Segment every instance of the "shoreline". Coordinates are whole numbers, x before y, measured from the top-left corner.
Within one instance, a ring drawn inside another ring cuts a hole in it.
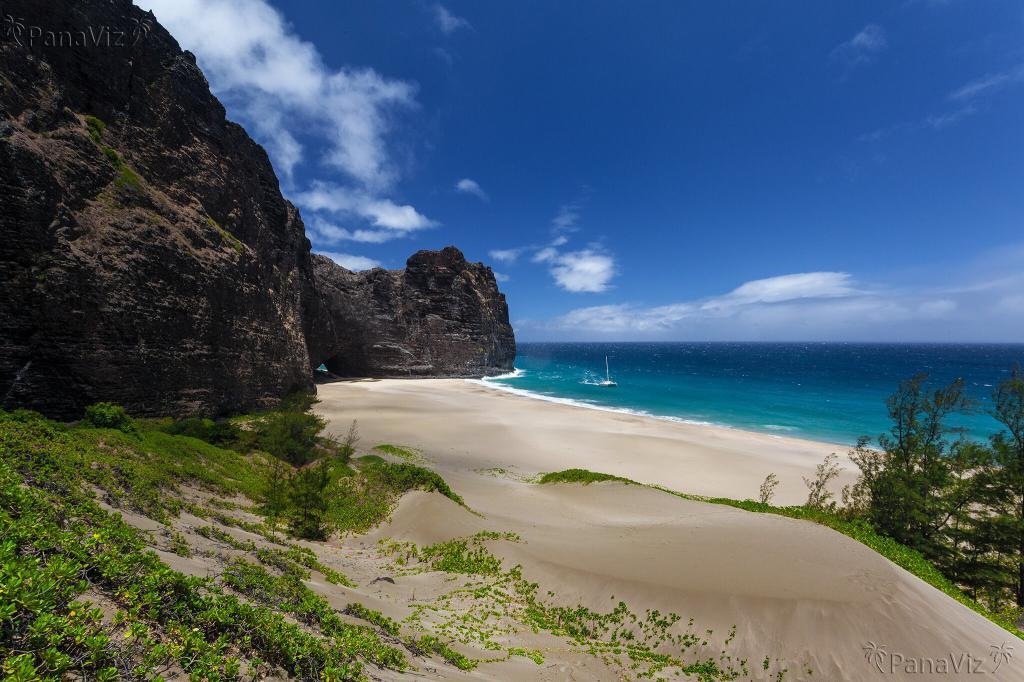
[[[574,467],[620,476],[689,494],[754,500],[767,474],[774,473],[780,481],[774,500],[775,504],[801,504],[807,497],[804,481],[828,455],[835,452],[844,471],[830,487],[837,498],[842,487],[855,481],[856,468],[847,456],[850,446],[711,424],[694,423],[540,398],[496,387],[489,381],[458,379],[367,379],[320,384],[318,394],[323,402],[317,410],[329,419],[337,432],[355,419],[364,438],[430,451],[440,471],[510,469],[525,477]]]
[[[464,379],[464,381],[477,385],[491,388],[504,393],[566,406],[627,415],[657,420],[671,423],[725,430],[780,439],[785,439],[822,444],[849,450],[854,448],[855,444],[789,434],[794,427],[781,427],[779,432],[761,431],[723,423],[666,415],[653,414],[644,410],[629,408],[608,406],[576,399],[545,394],[496,382],[495,380],[522,375],[514,373],[525,371],[516,369],[513,373],[491,377]]]

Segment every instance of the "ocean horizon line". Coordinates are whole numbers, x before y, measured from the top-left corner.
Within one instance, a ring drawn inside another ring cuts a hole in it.
[[[899,345],[914,346],[1024,346],[1024,341],[848,341],[794,340],[624,340],[517,340],[518,345],[592,344],[649,344],[653,345],[662,344],[666,345],[675,344],[712,344],[783,345],[799,344],[816,345],[850,345],[873,346]]]

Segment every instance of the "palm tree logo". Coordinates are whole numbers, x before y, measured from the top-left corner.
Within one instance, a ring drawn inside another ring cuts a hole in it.
[[[7,38],[12,38],[19,47],[24,47],[20,39],[25,30],[24,20],[16,17],[10,14],[5,14],[3,18],[4,30],[4,36]]]
[[[1014,647],[1010,646],[1004,641],[1001,645],[991,645],[991,650],[990,657],[995,664],[995,668],[992,672],[997,672],[1003,663],[1008,663],[1012,657],[1014,649]]]
[[[863,647],[865,654],[865,659],[876,667],[880,672],[884,672],[883,667],[883,663],[888,654],[885,645],[876,643],[873,641],[868,641]]]
[[[133,40],[132,44],[133,48],[141,39],[147,38],[152,27],[152,24],[148,18],[138,19],[133,17],[128,20],[133,24],[132,31]]]

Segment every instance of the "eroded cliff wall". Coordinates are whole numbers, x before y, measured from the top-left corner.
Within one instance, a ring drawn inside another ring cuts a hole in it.
[[[267,155],[239,126],[229,121],[195,61],[153,17],[123,0],[5,0],[2,11],[11,18],[0,44],[0,406],[34,408],[52,416],[74,418],[90,403],[109,399],[138,414],[214,414],[269,406],[288,391],[312,387],[311,369],[323,361],[370,374],[482,374],[511,364],[507,311],[488,270],[463,263],[451,270],[452,256],[417,255],[394,295],[379,298],[347,280],[364,282],[370,292],[385,274],[314,276],[314,262],[298,210],[284,199]],[[411,352],[405,364],[347,337],[350,328],[355,338],[395,343]],[[504,314],[504,327],[484,322]],[[370,319],[359,318],[365,302]],[[316,273],[329,268],[318,259]],[[434,262],[445,271],[428,272]]]
[[[314,256],[315,283],[326,307],[326,323],[310,342],[311,351],[334,373],[344,376],[479,376],[510,371],[515,355],[515,344],[504,295],[499,291],[492,270],[479,263],[468,263],[459,249],[449,247],[439,251],[420,251],[408,259],[405,270],[390,271],[379,269],[355,273],[342,268],[323,256]]]

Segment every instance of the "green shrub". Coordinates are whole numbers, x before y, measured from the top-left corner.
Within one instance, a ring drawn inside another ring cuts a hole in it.
[[[540,478],[539,483],[543,484],[564,483],[577,483],[588,484],[597,482],[614,481],[629,484],[634,482],[625,478],[613,475],[595,472],[583,469],[574,468],[556,472],[546,473]]]
[[[106,129],[106,124],[101,120],[94,116],[88,115],[84,117],[90,138],[96,143],[100,144],[104,133]]]
[[[84,422],[96,428],[105,428],[116,429],[129,434],[135,430],[134,422],[123,407],[107,402],[100,402],[86,407]]]
[[[399,635],[399,626],[397,622],[390,618],[375,610],[370,609],[359,603],[349,603],[343,611],[347,614],[360,619],[365,620],[375,625],[390,635],[395,636]]]
[[[227,421],[216,421],[200,418],[186,418],[180,420],[176,420],[160,427],[163,432],[175,435],[181,435],[196,438],[221,448],[228,448],[239,442],[240,432],[239,426]]]
[[[290,502],[291,506],[290,530],[296,537],[313,540],[325,540],[328,534],[327,516],[328,506],[327,489],[330,482],[329,469],[326,460],[317,465],[301,470],[294,475],[291,480]]]
[[[416,646],[429,653],[437,654],[449,663],[464,671],[471,671],[475,669],[479,662],[469,658],[453,649],[449,644],[432,635],[426,635],[415,641]]]
[[[280,412],[267,415],[256,427],[257,442],[260,448],[276,457],[296,466],[303,466],[316,458],[316,447],[319,441],[319,435],[326,425],[324,420],[318,416],[299,412]]]
[[[370,482],[390,489],[399,494],[416,489],[437,492],[445,496],[460,505],[465,506],[463,499],[449,487],[446,481],[437,473],[419,466],[407,463],[391,463],[379,458],[375,459],[370,457],[360,458],[362,466],[361,470]]]

